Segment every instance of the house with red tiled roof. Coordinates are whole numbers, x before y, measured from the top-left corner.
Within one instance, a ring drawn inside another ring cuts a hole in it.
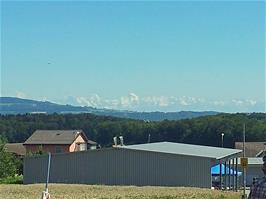
[[[84,151],[88,149],[89,148],[96,147],[96,142],[89,140],[85,134],[82,130],[36,130],[24,143],[25,148],[27,153],[32,153],[37,152],[41,150],[46,152],[57,153],[62,153],[80,151]]]

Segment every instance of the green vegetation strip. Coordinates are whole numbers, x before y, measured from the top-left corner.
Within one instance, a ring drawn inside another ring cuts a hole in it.
[[[47,114],[7,115],[0,115],[0,128],[1,136],[9,143],[24,142],[37,129],[82,129],[90,139],[95,141],[103,147],[113,145],[113,136],[123,135],[125,140],[126,145],[141,143],[146,143],[149,133],[151,142],[166,141],[208,145],[211,146],[220,146],[221,131],[225,134],[224,146],[234,148],[234,142],[242,139],[243,123],[246,123],[246,131],[247,141],[260,141],[265,139],[266,135],[266,113],[255,113],[249,114],[240,113],[236,114],[221,114],[213,116],[209,116],[183,120],[173,121],[166,120],[159,122],[146,122],[142,120],[136,120],[98,116],[90,114]]]
[[[0,184],[23,184],[23,177],[21,174],[20,176],[8,177],[4,178],[0,178]]]
[[[53,184],[49,186],[49,191],[51,195],[51,198],[62,199],[128,199],[239,199],[241,194],[234,192],[224,192],[216,190],[194,188],[172,187],[146,187],[124,186],[106,186],[96,185],[98,186],[90,185],[79,185]],[[22,198],[33,199],[40,198],[42,192],[44,188],[44,185],[36,184],[34,185],[0,185],[0,189],[1,197],[7,199]]]

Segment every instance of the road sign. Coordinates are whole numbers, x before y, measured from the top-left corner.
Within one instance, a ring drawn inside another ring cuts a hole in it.
[[[243,158],[240,159],[241,167],[243,168],[247,168],[248,164],[248,158],[241,157]]]

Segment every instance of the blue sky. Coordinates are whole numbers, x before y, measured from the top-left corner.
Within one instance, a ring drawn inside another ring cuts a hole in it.
[[[1,95],[53,101],[58,103],[143,111],[213,110],[231,112],[261,111],[265,113],[265,3],[261,1],[218,1],[214,2],[202,1],[142,2],[91,2],[87,1],[79,2],[63,1],[53,2],[49,1],[35,2],[2,1],[1,6]]]

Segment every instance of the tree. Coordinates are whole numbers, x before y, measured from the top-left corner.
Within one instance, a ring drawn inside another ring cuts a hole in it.
[[[14,155],[10,153],[7,152],[4,146],[5,146],[5,142],[0,138],[0,178],[4,178],[12,176],[12,177],[16,175],[14,174],[17,174],[18,168],[17,170],[18,163]]]

